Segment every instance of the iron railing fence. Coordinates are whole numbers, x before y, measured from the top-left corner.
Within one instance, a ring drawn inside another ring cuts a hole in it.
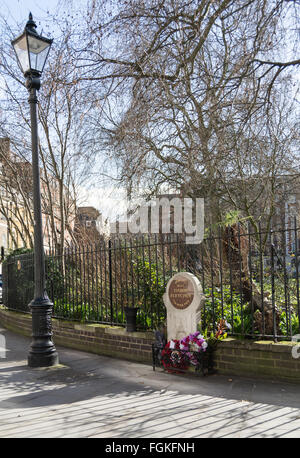
[[[221,230],[216,234],[208,233],[200,245],[187,245],[180,235],[175,234],[137,237],[129,239],[114,239],[95,246],[73,247],[65,249],[63,255],[53,251],[46,254],[47,292],[54,304],[54,317],[88,322],[107,323],[121,326],[125,325],[125,307],[138,307],[137,324],[139,329],[156,329],[167,318],[162,298],[168,281],[176,272],[187,271],[195,274],[200,281],[206,298],[202,311],[200,328],[202,332],[215,332],[221,319],[226,319],[230,334],[256,338],[289,339],[296,334],[300,334],[300,309],[299,278],[300,270],[299,229],[295,223],[292,227],[267,231],[260,228],[256,231],[239,223]],[[3,265],[3,302],[10,309],[28,312],[28,304],[33,297],[34,284],[33,275],[33,254],[9,257]]]
[[[3,304],[13,310],[24,312],[29,312],[28,305],[33,298],[34,290],[34,256],[32,252],[20,255],[11,257],[2,264],[2,289],[3,291],[2,296]]]

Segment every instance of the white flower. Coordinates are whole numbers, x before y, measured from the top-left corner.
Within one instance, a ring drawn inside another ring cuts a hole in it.
[[[207,342],[203,342],[202,344],[202,348],[205,349],[209,346],[208,345]]]

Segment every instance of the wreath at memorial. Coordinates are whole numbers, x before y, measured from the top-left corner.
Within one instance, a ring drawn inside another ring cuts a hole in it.
[[[211,332],[210,337],[205,337],[198,331],[192,333],[180,340],[175,339],[171,340],[163,347],[164,343],[161,341],[159,348],[160,350],[159,361],[168,372],[178,373],[194,366],[195,371],[207,369],[211,371],[212,365],[212,354],[216,347],[217,343],[227,337],[227,330],[230,330],[230,325],[222,318],[217,325],[217,332],[215,333]]]
[[[166,370],[172,370],[173,373],[175,369],[182,370],[186,370],[188,367],[190,362],[187,353],[180,351],[180,341],[175,339],[168,342],[165,346],[162,352],[161,357],[161,361],[163,365]]]
[[[196,366],[199,361],[197,357],[197,352],[205,352],[208,346],[206,341],[199,331],[191,334],[180,340],[173,339],[166,344],[162,352],[161,356],[161,360],[163,365],[166,370],[175,369],[185,370],[191,365]]]
[[[196,332],[191,334],[187,336],[180,341],[180,349],[184,351],[187,355],[189,359],[190,364],[197,366],[195,365],[197,365],[199,361],[197,357],[197,352],[205,352],[208,346],[207,342],[206,341],[199,331]]]

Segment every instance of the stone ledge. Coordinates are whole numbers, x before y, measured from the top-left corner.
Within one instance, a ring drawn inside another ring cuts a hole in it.
[[[151,331],[145,331],[127,332],[124,327],[116,326],[112,326],[108,324],[88,323],[81,323],[74,321],[62,320],[58,318],[52,318],[52,322],[53,330],[54,332],[56,327],[61,330],[65,328],[91,333],[96,335],[100,330],[105,334],[118,336],[122,336],[154,341],[154,333]],[[26,314],[21,312],[9,310],[4,306],[2,304],[0,307],[0,313],[4,311],[4,315],[16,319],[16,317],[24,319],[31,323],[31,313]]]
[[[93,323],[79,323],[75,321],[62,320],[57,318],[52,318],[53,328],[57,327],[62,330],[64,327],[94,334],[98,334],[99,331],[104,334],[127,337],[131,338],[144,339],[150,341],[154,341],[154,333],[151,331],[147,331],[127,332],[124,327]],[[296,342],[284,341],[276,343],[272,341],[260,340],[262,341],[249,341],[231,337],[227,337],[225,340],[218,343],[218,349],[223,350],[231,348],[236,350],[245,350],[290,353],[292,347],[300,344]],[[19,317],[31,323],[31,313],[26,314],[22,312],[9,310],[4,306],[0,304],[0,313],[4,311],[4,315],[13,318]]]
[[[16,316],[21,317],[26,319],[31,320],[31,314],[29,311],[28,314],[23,312],[17,311],[8,310],[5,306],[1,305],[0,306],[0,312],[4,311],[7,316],[16,317]]]
[[[290,353],[292,347],[300,344],[298,343],[300,342],[283,341],[275,343],[276,342],[263,340],[259,341],[250,341],[238,339],[238,338],[229,337],[224,340],[225,341],[221,341],[217,344],[219,348],[230,348],[244,350],[253,350],[273,352],[281,352]]]

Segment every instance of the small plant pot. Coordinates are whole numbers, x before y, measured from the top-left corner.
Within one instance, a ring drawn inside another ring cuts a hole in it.
[[[125,307],[124,309],[125,313],[126,323],[126,331],[129,332],[134,332],[137,330],[136,327],[136,317],[138,309],[138,308],[129,307]]]

